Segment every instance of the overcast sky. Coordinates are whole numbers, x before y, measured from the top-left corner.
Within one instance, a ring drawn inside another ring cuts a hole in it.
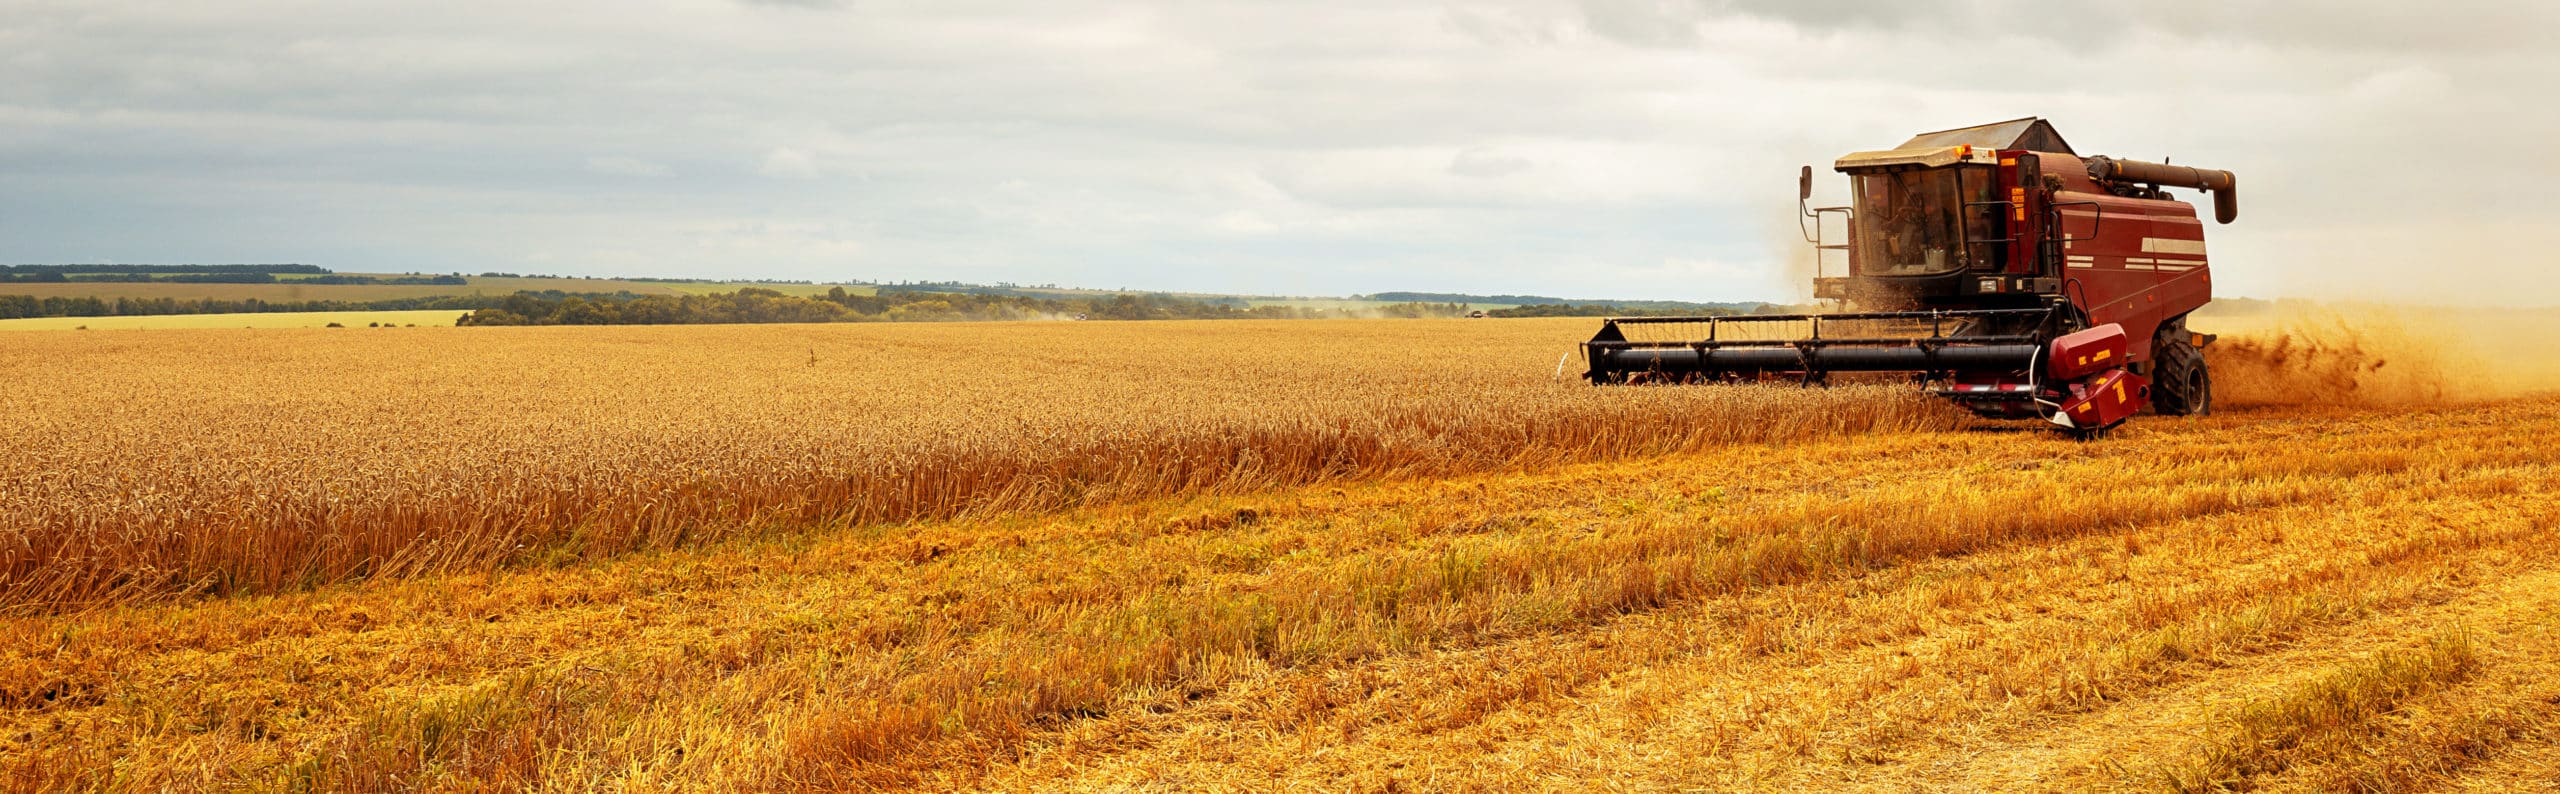
[[[1824,199],[1846,191],[1827,163],[1845,151],[1888,147],[1917,132],[2030,115],[2047,116],[2082,151],[2234,170],[2243,188],[2239,223],[2208,229],[2221,293],[2560,303],[2553,136],[2560,131],[2560,11],[2545,3],[2235,3],[2201,0],[2065,5],[1997,0],[1926,4],[1759,0],[1408,3],[1351,1],[1100,3],[844,0],[525,2],[0,0],[0,262],[304,262],[343,270],[967,281],[1282,294],[1339,294],[1401,289],[1631,298],[1764,299],[1798,295],[1794,167],[1817,164]]]

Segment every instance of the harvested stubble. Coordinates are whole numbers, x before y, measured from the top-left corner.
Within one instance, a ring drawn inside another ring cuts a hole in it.
[[[1353,477],[1432,476],[1869,431],[1950,426],[1953,413],[1904,389],[1591,389],[1549,373],[1588,321],[1331,322],[472,329],[393,335],[229,331],[32,335],[0,352],[0,445],[13,450],[0,471],[0,608],[42,610],[177,593],[275,592],[343,580],[579,560],[738,536],[1008,511],[1054,509],[1166,494],[1231,491]]]
[[[28,789],[988,790],[1506,789],[1536,784],[1652,789],[2102,790],[2127,781],[2108,759],[2206,759],[2225,737],[2292,732],[2315,742],[2254,752],[2238,775],[2270,784],[2349,778],[2436,780],[2531,749],[2560,706],[2550,677],[2560,596],[2560,451],[2538,442],[2560,423],[2546,402],[2380,415],[2321,409],[2141,425],[2103,445],[2021,434],[1909,433],[1440,480],[1332,484],[1228,497],[1178,497],[1055,515],[934,522],[643,554],[589,566],[375,582],[270,598],[213,599],[0,619],[0,777]],[[2389,696],[2395,707],[2222,725],[2236,696],[2328,691],[2301,671],[2346,670],[2450,624],[2479,638],[2473,670]]]

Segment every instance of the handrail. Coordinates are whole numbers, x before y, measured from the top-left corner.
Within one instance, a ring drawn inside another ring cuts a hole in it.
[[[1822,214],[1835,213],[1844,214],[1844,220],[1854,222],[1855,212],[1853,206],[1835,206],[1804,209],[1803,216],[1799,220],[1800,232],[1808,243],[1812,244],[1816,252],[1815,262],[1817,279],[1823,277],[1823,264],[1821,252],[1828,250],[1849,250],[1849,244],[1827,245],[1823,242]],[[1808,230],[1805,219],[1813,220]],[[1806,204],[1800,200],[1800,209]]]

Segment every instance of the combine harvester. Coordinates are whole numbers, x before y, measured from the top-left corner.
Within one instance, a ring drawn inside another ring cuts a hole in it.
[[[2211,406],[2211,382],[2201,350],[2213,337],[2188,331],[2186,316],[2212,298],[2202,225],[2193,206],[2163,192],[2168,186],[2210,191],[2219,223],[2236,219],[2235,179],[2231,172],[2077,155],[2045,120],[2032,118],[1920,135],[1892,150],[1848,154],[1834,165],[1853,182],[1854,205],[1803,209],[1816,256],[1845,251],[1848,276],[1815,278],[1815,294],[1842,311],[1815,315],[1611,318],[1584,349],[1594,384],[1707,383],[1784,379],[1819,385],[1836,373],[1906,373],[1926,388],[1989,418],[2042,419],[2082,436],[2113,428],[2147,404],[2163,415],[2205,414]],[[1822,216],[1844,217],[1847,243],[1825,243]],[[1800,201],[1810,202],[1814,177],[1808,165],[1800,176]]]

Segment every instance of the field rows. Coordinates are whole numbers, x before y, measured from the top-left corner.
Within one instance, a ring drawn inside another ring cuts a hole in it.
[[[313,782],[367,788],[481,782],[645,788],[915,785],[962,788],[1467,788],[1622,787],[2141,788],[2215,779],[2322,788],[2343,782],[2491,784],[2549,745],[2560,589],[2560,452],[2535,441],[2560,430],[2548,400],[2385,414],[2294,410],[2145,426],[2112,444],[2082,445],[2034,434],[1910,433],[1441,480],[1323,486],[729,542],[572,568],[434,577],[294,594],[15,619],[0,667],[18,781],[160,784]]]

